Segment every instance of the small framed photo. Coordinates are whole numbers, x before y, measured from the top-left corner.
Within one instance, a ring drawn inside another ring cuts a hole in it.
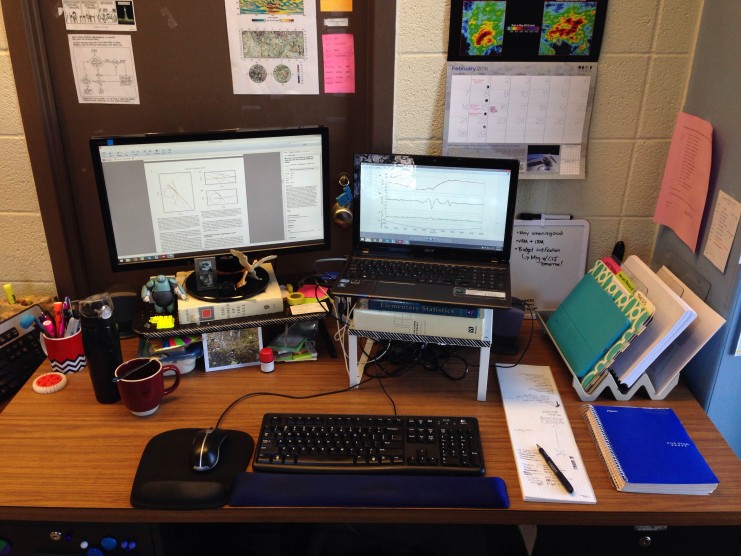
[[[216,261],[215,257],[194,258],[194,270],[195,274],[197,291],[206,291],[216,289],[218,285],[216,270]]]
[[[203,340],[204,362],[206,372],[259,365],[259,351],[263,347],[261,327],[239,329],[207,333],[202,334]]]

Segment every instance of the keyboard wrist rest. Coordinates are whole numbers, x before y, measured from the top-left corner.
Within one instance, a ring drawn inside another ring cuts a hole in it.
[[[292,474],[243,472],[236,475],[232,488],[230,505],[246,507],[288,507],[292,506],[325,507],[363,506],[368,507],[431,507],[454,508],[509,508],[509,500],[505,482],[498,477],[376,475]]]

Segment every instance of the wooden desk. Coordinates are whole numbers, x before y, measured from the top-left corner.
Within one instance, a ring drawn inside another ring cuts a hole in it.
[[[273,374],[262,374],[257,367],[208,373],[197,371],[184,375],[179,390],[166,399],[155,416],[135,418],[119,403],[107,406],[96,403],[86,369],[69,378],[69,386],[54,395],[36,395],[28,383],[0,415],[0,451],[4,455],[0,480],[0,521],[51,520],[136,523],[195,522],[334,522],[397,523],[635,525],[741,525],[741,463],[682,383],[663,401],[635,399],[630,403],[673,407],[721,482],[711,496],[664,496],[618,493],[613,487],[578,411],[580,403],[570,385],[570,378],[555,351],[538,329],[524,358],[525,363],[551,365],[598,501],[596,506],[523,502],[496,379],[490,381],[487,402],[475,401],[478,375],[475,368],[465,380],[453,381],[421,369],[383,382],[401,414],[429,414],[472,415],[479,419],[488,474],[504,478],[512,502],[508,510],[454,509],[302,508],[231,508],[201,511],[168,511],[133,509],[129,503],[130,489],[142,450],[153,435],[173,428],[213,426],[223,409],[239,394],[254,391],[272,391],[302,395],[347,387],[348,377],[342,361],[321,354],[318,362],[279,364]],[[257,435],[262,414],[269,411],[392,413],[392,406],[376,381],[340,395],[301,401],[261,397],[242,402],[231,411],[222,425]],[[124,341],[124,358],[134,356],[136,341]],[[470,363],[478,360],[477,349],[470,349]],[[530,323],[524,322],[523,346]],[[37,373],[49,371],[47,363]]]

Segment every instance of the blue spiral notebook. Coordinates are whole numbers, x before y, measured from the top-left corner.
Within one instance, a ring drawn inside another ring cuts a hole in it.
[[[547,320],[546,325],[550,334],[571,370],[577,377],[582,378],[613,345],[630,325],[630,321],[608,293],[603,289],[591,274],[586,274]]]
[[[674,411],[670,408],[594,405],[583,405],[581,410],[613,482],[619,491],[664,494],[709,494],[717,488],[718,480],[697,448]]]

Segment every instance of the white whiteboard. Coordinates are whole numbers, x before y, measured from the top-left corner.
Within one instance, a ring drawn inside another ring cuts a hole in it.
[[[554,310],[575,286],[585,273],[589,234],[589,222],[582,220],[514,220],[514,226],[510,259],[512,290],[512,295],[530,303],[537,311],[547,311]]]

